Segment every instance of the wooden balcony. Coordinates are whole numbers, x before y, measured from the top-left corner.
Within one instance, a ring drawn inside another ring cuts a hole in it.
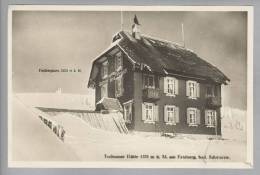
[[[217,97],[207,97],[206,102],[207,106],[210,107],[221,107],[221,98]]]
[[[146,99],[155,100],[159,100],[160,98],[160,90],[158,89],[150,88],[147,88],[143,89],[143,98]]]

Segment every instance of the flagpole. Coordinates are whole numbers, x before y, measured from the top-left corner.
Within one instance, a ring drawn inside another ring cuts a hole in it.
[[[123,12],[121,7],[121,32],[123,29]]]
[[[181,24],[182,28],[182,37],[183,43],[183,47],[185,47],[185,42],[184,29],[183,23]]]

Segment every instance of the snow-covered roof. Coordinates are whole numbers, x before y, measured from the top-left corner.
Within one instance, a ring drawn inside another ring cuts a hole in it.
[[[165,75],[166,70],[169,74],[171,73],[196,77],[205,79],[210,80],[217,83],[227,84],[230,79],[216,67],[201,58],[191,50],[181,46],[178,44],[171,42],[144,35],[143,34],[140,40],[135,39],[129,32],[123,31],[119,31],[116,42],[116,46],[126,54],[129,59],[135,66],[148,71],[157,73]],[[89,87],[93,83],[96,77],[91,73],[89,81]],[[93,62],[93,65],[97,64],[98,58]],[[107,53],[103,53],[102,57],[103,56]]]
[[[119,111],[123,111],[123,109],[118,99],[114,98],[111,98],[105,97],[101,99],[97,104],[97,108],[101,108],[97,110],[107,110],[112,111],[110,110]]]

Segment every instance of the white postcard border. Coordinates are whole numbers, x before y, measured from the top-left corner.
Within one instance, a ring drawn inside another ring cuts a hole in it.
[[[8,167],[39,168],[215,168],[242,169],[253,168],[253,31],[253,6],[109,6],[99,5],[95,6],[81,5],[10,5],[8,9]],[[247,81],[247,156],[247,162],[235,163],[228,162],[214,163],[192,163],[184,162],[186,163],[174,162],[130,162],[121,162],[117,161],[111,162],[98,161],[94,162],[79,162],[59,161],[55,162],[45,161],[30,162],[14,161],[11,160],[12,154],[12,123],[11,125],[12,117],[12,101],[11,103],[12,95],[12,11],[27,11],[29,10],[38,11],[115,11],[246,11],[248,12],[247,21],[248,19],[247,30]]]

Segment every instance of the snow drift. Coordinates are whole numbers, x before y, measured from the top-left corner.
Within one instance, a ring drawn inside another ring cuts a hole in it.
[[[15,98],[13,98],[12,101],[12,135],[10,139],[12,147],[12,153],[11,160],[20,161],[66,161],[72,161],[80,159],[76,155],[73,150],[71,150],[68,146],[64,144],[40,121],[38,117],[33,114],[31,108],[23,104],[22,102]]]
[[[246,111],[240,109],[228,107],[222,107],[221,110],[222,118],[221,116],[222,128],[222,134],[223,138],[229,139],[242,141],[246,141],[246,133],[247,129],[246,126],[246,122],[247,118]]]

